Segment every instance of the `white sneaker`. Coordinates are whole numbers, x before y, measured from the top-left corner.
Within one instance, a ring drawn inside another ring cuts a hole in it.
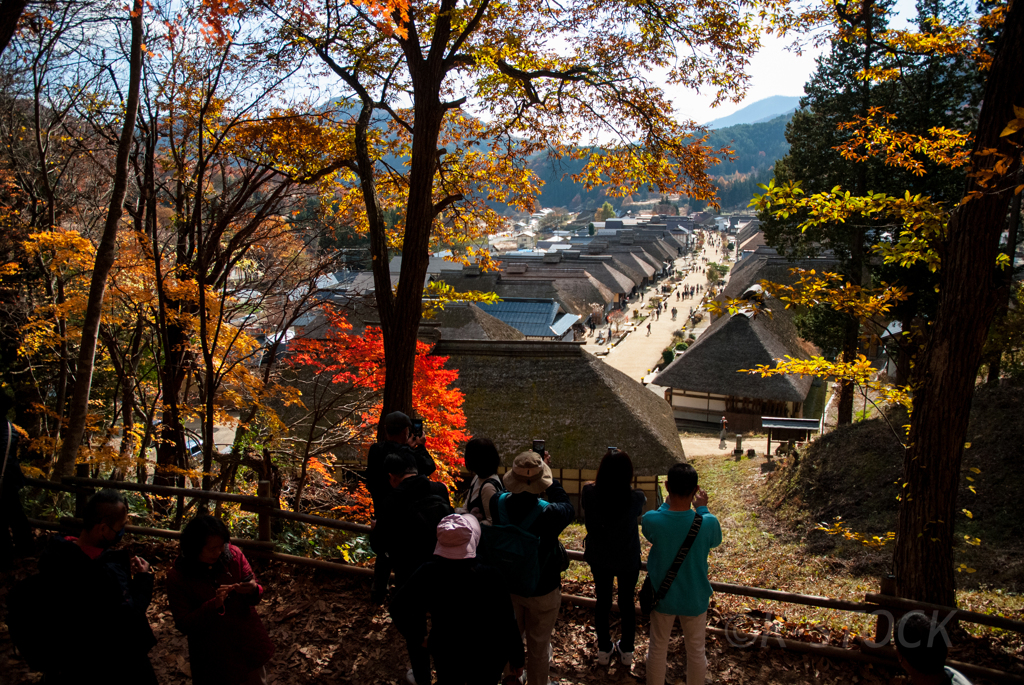
[[[407,672],[406,677],[406,682],[410,685],[417,685],[417,681],[416,681],[413,669],[409,668]]]
[[[615,652],[615,648],[614,644],[610,651],[607,652],[598,650],[597,657],[598,665],[605,666],[609,665],[611,659]]]
[[[633,662],[633,651],[627,652],[622,651],[620,645],[620,641],[617,641],[613,647],[614,651],[619,652],[621,664],[631,667]]]

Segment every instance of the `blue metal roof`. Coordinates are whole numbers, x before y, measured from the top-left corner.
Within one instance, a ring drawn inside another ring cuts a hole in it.
[[[571,315],[558,316],[559,303],[549,299],[520,299],[510,298],[493,304],[479,303],[479,307],[487,313],[512,326],[528,337],[559,337],[567,331],[578,318]],[[566,325],[566,316],[572,319]]]

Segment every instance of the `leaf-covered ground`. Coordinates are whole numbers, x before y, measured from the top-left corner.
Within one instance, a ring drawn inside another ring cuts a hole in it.
[[[269,666],[270,682],[282,685],[305,683],[402,683],[407,665],[403,640],[392,625],[386,609],[368,603],[369,581],[328,572],[300,569],[274,562],[253,561],[268,592],[259,610],[278,649]],[[780,651],[736,650],[717,637],[708,639],[709,675],[717,683],[889,683],[894,672],[870,666],[854,665]],[[643,682],[648,627],[641,622],[636,649],[636,664],[629,670],[619,664],[602,668],[596,664],[591,610],[575,607],[564,607],[555,630],[553,680],[560,683],[622,683]],[[135,544],[136,551],[158,565],[157,597],[150,609],[150,620],[160,643],[150,654],[162,685],[189,683],[186,640],[173,626],[161,585],[176,548],[172,544]],[[0,671],[9,685],[40,682],[41,678],[13,656],[5,624],[0,624]],[[669,683],[682,682],[686,674],[680,636],[671,642]],[[6,576],[0,593],[2,602],[13,578],[26,575],[32,566],[26,563],[15,574]],[[591,586],[567,581],[565,593],[592,594]],[[739,618],[740,623],[752,624],[756,619]],[[721,615],[712,619],[712,623],[723,624]]]
[[[791,510],[766,507],[765,486],[769,476],[762,469],[763,458],[737,460],[716,449],[710,454],[687,453],[711,497],[710,508],[722,522],[724,541],[709,560],[713,580],[859,601],[878,588],[878,573],[886,567],[887,553],[821,545],[791,518]],[[260,610],[279,649],[269,665],[270,683],[401,683],[407,667],[404,642],[391,624],[386,609],[369,604],[365,578],[252,559],[268,592]],[[895,669],[771,649],[736,649],[721,637],[708,638],[709,680],[718,683],[905,683]],[[872,635],[871,618],[845,612],[717,594],[708,621],[713,626],[780,634],[790,639],[842,646],[854,645],[860,635]],[[596,664],[592,610],[564,605],[554,634],[554,680],[559,683],[644,683],[648,628],[642,620],[638,632],[635,665],[628,670],[618,664],[603,668]],[[176,545],[128,540],[135,551],[153,562],[158,574],[157,595],[149,614],[160,644],[150,653],[163,685],[189,683],[185,638],[174,628],[163,591],[163,578],[176,553]],[[1024,648],[1021,635],[969,626],[973,636],[960,636],[951,656],[958,660],[1024,675]],[[1024,620],[1024,599],[995,587],[976,587],[959,592],[959,601],[969,608]],[[0,622],[0,683],[14,685],[41,680],[13,655],[5,624]],[[588,566],[574,561],[564,576],[564,594],[594,596]],[[678,633],[670,648],[669,683],[685,683],[685,659]],[[22,562],[13,574],[0,575],[0,607],[13,581],[33,571],[35,562]],[[562,535],[567,548],[581,549],[584,530],[575,524]],[[613,634],[618,632],[617,617],[613,615]]]

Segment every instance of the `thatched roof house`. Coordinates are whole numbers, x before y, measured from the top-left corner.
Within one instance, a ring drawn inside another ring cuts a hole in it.
[[[464,409],[469,434],[489,437],[497,446],[507,466],[515,455],[529,448],[534,438],[544,439],[555,467],[577,469],[595,469],[609,444],[629,452],[638,475],[663,475],[672,464],[685,459],[669,405],[641,384],[583,350],[580,344],[525,341],[509,343],[440,341],[433,354],[449,356],[448,367],[459,369],[458,387],[466,393]]]
[[[717,319],[691,347],[663,370],[652,383],[666,388],[666,398],[671,404],[677,419],[716,424],[723,415],[728,419],[731,430],[743,431],[760,428],[760,416],[803,417],[803,409],[814,380],[811,376],[782,375],[765,378],[743,371],[762,365],[774,366],[775,360],[788,356],[805,359],[813,355],[813,347],[798,338],[789,318],[748,311]]]

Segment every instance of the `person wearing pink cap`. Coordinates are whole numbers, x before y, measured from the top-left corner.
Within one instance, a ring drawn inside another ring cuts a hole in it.
[[[394,624],[409,642],[417,641],[425,643],[433,659],[439,685],[493,685],[499,681],[506,663],[517,675],[521,675],[524,663],[524,649],[509,594],[498,570],[477,561],[476,552],[481,533],[481,523],[471,514],[453,514],[443,518],[437,528],[437,543],[433,560],[421,566],[397,592],[392,602],[391,613]],[[426,614],[431,616],[431,628],[427,636]]]

